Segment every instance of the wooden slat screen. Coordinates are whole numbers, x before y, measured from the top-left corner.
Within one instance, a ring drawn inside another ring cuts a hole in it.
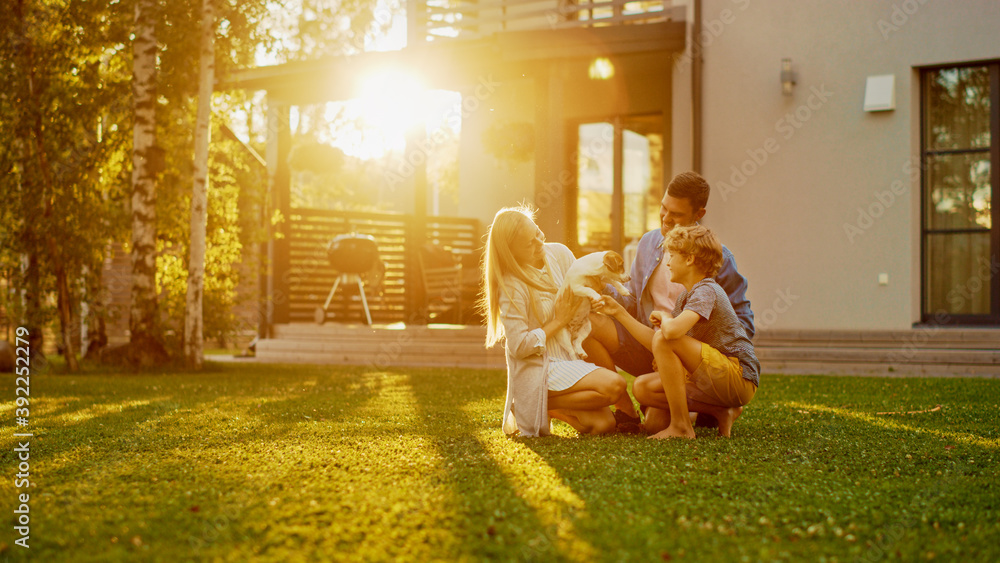
[[[418,280],[406,279],[406,257],[426,242],[452,248],[469,256],[469,263],[477,262],[482,245],[479,222],[476,218],[426,217],[425,222],[426,239],[420,241],[410,240],[414,218],[410,215],[385,213],[332,211],[309,209],[293,209],[289,216],[290,260],[289,293],[291,322],[312,322],[317,307],[322,307],[338,276],[327,259],[327,246],[334,237],[351,232],[373,236],[378,244],[380,256],[387,269],[380,288],[367,288],[368,305],[375,323],[387,323],[404,321],[411,316],[406,309],[406,292],[419,286]],[[327,322],[365,322],[356,286],[344,288],[342,283],[327,310]]]

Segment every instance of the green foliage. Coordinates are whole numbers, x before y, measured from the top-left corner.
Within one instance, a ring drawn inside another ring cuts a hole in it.
[[[1000,390],[992,379],[767,376],[728,440],[701,429],[695,442],[656,441],[633,435],[580,436],[559,422],[551,439],[507,439],[499,429],[506,380],[502,371],[211,364],[206,373],[160,372],[131,375],[92,371],[80,376],[35,374],[33,400],[31,551],[0,545],[0,554],[13,560],[77,561],[172,560],[274,561],[507,560],[559,561],[920,560],[928,559],[992,561],[1000,558],[997,460],[1000,447]],[[10,479],[0,484],[0,510],[11,515],[15,496]],[[13,475],[14,456],[6,455],[0,470]],[[13,380],[0,382],[0,393],[13,397]],[[0,446],[11,453],[14,438],[7,434]]]
[[[49,296],[54,290],[54,273],[59,266],[67,272],[74,311],[82,300],[94,304],[100,301],[101,266],[112,243],[128,243],[130,225],[132,102],[131,81],[134,2],[109,2],[24,0],[11,3],[0,20],[0,125],[0,275],[10,283],[0,305],[16,321],[40,328],[53,320]],[[157,3],[158,81],[157,137],[166,164],[158,180],[158,279],[165,305],[161,313],[165,332],[176,331],[182,324],[192,180],[193,138],[198,72],[198,35],[201,0],[173,0]],[[376,20],[372,0],[345,0],[341,2],[249,0],[217,3],[216,79],[223,82],[233,69],[253,66],[258,55],[269,51],[274,58],[288,60],[359,51]],[[252,264],[249,256],[258,240],[266,177],[236,144],[213,135],[205,305],[205,336],[222,336],[236,327],[233,308],[238,300],[236,285]],[[226,95],[217,114],[224,115],[243,104],[242,93]],[[300,14],[296,20],[282,21],[285,13]],[[297,40],[279,41],[282,30]],[[102,308],[93,306],[92,314],[103,314]],[[20,299],[26,293],[36,301]]]
[[[130,128],[128,68],[119,58],[121,44],[126,38],[120,17],[102,11],[95,3],[77,2],[54,3],[18,2],[0,21],[0,54],[5,80],[0,81],[0,147],[0,213],[5,219],[0,227],[0,268],[7,274],[16,294],[22,291],[37,297],[43,309],[12,299],[7,303],[20,322],[39,327],[53,318],[42,295],[54,289],[54,271],[60,266],[74,283],[70,289],[76,299],[89,294],[93,299],[106,242],[122,235],[123,204],[127,186],[126,159]],[[37,264],[37,275],[22,267],[24,263]]]
[[[241,280],[252,280],[257,273],[253,266],[256,262],[257,245],[263,235],[260,219],[260,208],[266,192],[266,176],[246,154],[239,144],[223,136],[216,122],[212,135],[206,240],[205,278],[203,308],[205,338],[225,339],[243,327],[233,312],[241,298],[237,288]],[[162,181],[176,183],[173,189],[163,190],[168,195],[157,202],[161,209],[167,209],[160,222],[160,262],[157,276],[165,332],[170,337],[169,342],[179,349],[183,328],[188,269],[188,245],[190,234],[190,174],[174,174],[169,172]],[[167,170],[190,166],[190,162],[179,161]]]

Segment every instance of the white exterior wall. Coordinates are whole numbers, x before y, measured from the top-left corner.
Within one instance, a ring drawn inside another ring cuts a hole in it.
[[[703,172],[713,189],[705,222],[735,254],[741,272],[750,280],[749,294],[760,328],[803,329],[908,329],[920,316],[920,188],[918,171],[919,141],[919,66],[1000,58],[1000,3],[995,0],[846,2],[786,0],[704,0]],[[690,168],[690,67],[681,56],[674,68],[674,173]],[[867,76],[895,74],[896,111],[868,113],[862,110]],[[799,80],[792,96],[783,96],[779,79],[781,58],[789,57]],[[844,224],[859,226],[859,208],[883,214],[860,224],[862,234],[847,235]],[[889,274],[889,285],[879,286],[878,274]]]

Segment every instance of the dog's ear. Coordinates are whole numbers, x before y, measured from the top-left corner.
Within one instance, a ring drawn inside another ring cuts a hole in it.
[[[608,270],[613,272],[624,273],[624,260],[619,254],[613,251],[607,251],[603,259],[603,263]]]

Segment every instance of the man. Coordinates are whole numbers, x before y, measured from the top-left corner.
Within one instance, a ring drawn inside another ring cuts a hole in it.
[[[677,298],[685,289],[682,284],[671,282],[669,269],[665,265],[662,243],[666,235],[675,225],[688,226],[696,224],[705,214],[711,186],[696,172],[683,172],[672,179],[661,202],[660,212],[661,226],[646,233],[639,241],[628,287],[631,296],[620,296],[612,289],[613,295],[637,321],[651,327],[650,315],[654,311],[672,312]],[[652,352],[635,339],[618,321],[602,314],[591,314],[592,331],[590,336],[583,344],[589,360],[599,366],[611,369],[618,367],[635,376],[654,372]],[[723,264],[714,279],[725,291],[748,337],[752,340],[754,333],[753,313],[746,295],[748,281],[738,272],[733,254],[723,245]],[[667,417],[665,412],[651,409],[647,414],[646,429],[654,431]],[[701,419],[702,424],[709,422]]]

